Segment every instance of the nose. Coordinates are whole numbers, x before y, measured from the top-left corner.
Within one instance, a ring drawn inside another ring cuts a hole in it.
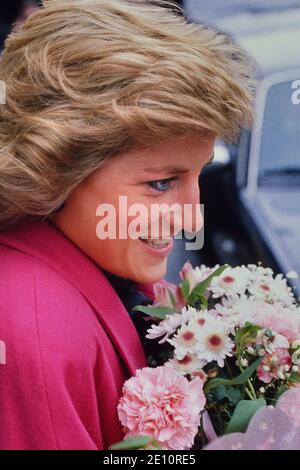
[[[203,219],[200,202],[200,190],[198,181],[198,177],[196,180],[187,182],[176,195],[171,203],[178,208],[173,212],[171,220],[171,232],[175,235],[182,230],[195,233],[199,231],[203,225]]]
[[[198,178],[197,177],[197,181],[192,182],[184,192],[183,197],[183,230],[190,232],[198,232],[202,228],[203,224],[203,216],[201,211],[200,198],[200,190]]]

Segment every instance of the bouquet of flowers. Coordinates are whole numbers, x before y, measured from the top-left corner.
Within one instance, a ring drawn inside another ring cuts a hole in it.
[[[260,414],[271,409],[280,412],[281,395],[288,390],[297,391],[300,402],[300,357],[300,306],[287,282],[287,278],[281,274],[274,276],[273,270],[257,265],[231,267],[227,265],[210,268],[203,265],[194,269],[188,261],[180,273],[181,282],[178,286],[162,281],[154,285],[155,299],[152,305],[134,307],[152,321],[147,332],[147,339],[156,343],[157,357],[149,356],[149,367],[141,370],[124,384],[122,397],[118,407],[119,418],[127,435],[123,446],[171,449],[200,449],[216,439],[221,442],[217,448],[224,448],[222,439],[227,439],[229,433],[245,433],[248,427],[253,430],[257,424],[251,422]],[[295,415],[296,427],[300,431],[300,412]],[[300,436],[298,432],[298,441],[300,446]]]

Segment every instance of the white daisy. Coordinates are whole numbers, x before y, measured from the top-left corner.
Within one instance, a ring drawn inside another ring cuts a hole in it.
[[[231,296],[235,294],[241,294],[245,292],[251,281],[251,272],[244,266],[240,266],[233,268],[229,267],[225,269],[221,275],[213,278],[208,290],[211,290],[213,298],[221,297],[225,295],[227,296]]]
[[[271,277],[261,276],[257,276],[253,282],[249,287],[249,292],[258,299],[261,299],[269,303],[280,302],[283,306],[291,308],[296,308],[295,298],[292,291],[291,287],[287,286],[287,281],[282,274],[278,274],[275,278]]]
[[[159,338],[163,336],[163,338],[158,342],[161,344],[165,342],[176,330],[181,323],[180,314],[176,313],[165,316],[167,317],[163,320],[157,325],[153,324],[147,332],[146,338],[151,339],[155,339]]]
[[[197,336],[198,332],[202,329],[205,324],[210,323],[212,319],[217,318],[213,315],[213,311],[198,311],[193,308],[189,308],[189,313],[193,313],[192,314],[187,324],[183,324],[176,334],[173,338],[167,341],[174,346],[175,350],[175,355],[178,360],[181,360],[187,355],[193,354],[197,343]]]
[[[231,331],[234,331],[235,328],[243,325],[247,322],[255,323],[256,318],[255,315],[255,300],[253,296],[249,297],[245,294],[240,295],[236,294],[227,298],[225,297],[221,298],[221,303],[215,304],[215,309],[225,322],[226,321],[231,327]]]
[[[197,343],[195,351],[199,359],[209,362],[216,361],[220,367],[224,367],[224,360],[226,356],[231,356],[233,355],[232,351],[234,347],[234,342],[230,339],[228,325],[221,318],[217,317],[218,318],[212,318],[204,324],[202,328],[197,330]]]
[[[258,277],[273,277],[274,272],[273,271],[271,268],[265,268],[261,266],[253,264],[249,264],[248,263],[247,268],[251,273],[251,276],[253,280]]]
[[[171,339],[166,340],[175,348],[174,353],[175,357],[179,360],[182,360],[188,355],[194,354],[197,343],[197,336],[195,331],[188,325],[183,325],[178,331],[176,335]]]
[[[199,266],[201,267],[198,266],[193,269],[193,280],[191,288],[195,287],[198,284],[204,281],[216,268],[210,268],[204,265]]]
[[[201,372],[203,367],[205,366],[207,362],[199,360],[199,358],[195,355],[191,355],[187,354],[183,359],[179,360],[175,358],[171,359],[167,362],[164,365],[168,367],[172,367],[173,368],[183,375],[189,374],[193,374]],[[203,371],[203,375],[205,374]]]
[[[184,307],[181,311],[182,319],[181,324],[183,324],[187,323],[195,316],[199,313],[194,307],[188,306],[189,307]]]
[[[193,331],[197,332],[198,329],[202,327],[205,323],[209,322],[212,318],[216,318],[218,314],[215,310],[212,309],[208,311],[207,309],[203,310],[195,310],[194,314],[191,317],[188,323],[188,325]]]
[[[159,342],[160,345],[167,341],[168,338],[173,335],[180,326],[188,322],[192,316],[196,313],[196,309],[192,307],[187,307],[189,308],[184,307],[180,313],[175,313],[167,315],[165,319],[161,321],[158,325],[152,325],[150,329],[147,330],[146,338],[151,339],[155,339],[159,338],[163,336],[163,338]]]

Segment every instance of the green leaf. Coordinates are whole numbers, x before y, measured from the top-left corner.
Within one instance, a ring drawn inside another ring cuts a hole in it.
[[[300,383],[300,374],[297,372],[292,372],[288,380],[295,383],[296,381],[296,383]]]
[[[235,406],[240,400],[242,395],[240,390],[238,388],[230,387],[226,387],[227,392],[227,396],[229,403],[231,406]]]
[[[195,295],[196,296],[198,297],[203,296],[206,290],[209,286],[210,285],[213,278],[222,274],[222,272],[229,266],[227,265],[223,265],[217,269],[205,279],[200,283],[195,286],[193,290],[192,290],[188,299],[189,304],[190,302],[190,298],[193,299]],[[194,295],[193,296],[193,297],[190,296]]]
[[[251,323],[250,322],[246,322],[245,326],[242,327],[237,330],[235,334],[237,357],[239,358],[242,352],[245,347],[245,345],[253,343],[257,337],[257,332],[263,328],[259,326]]]
[[[196,294],[198,293],[191,293],[188,297],[187,301],[188,305],[192,306],[196,306],[195,305],[199,299],[199,295]]]
[[[139,311],[154,318],[158,318],[159,319],[164,320],[168,314],[171,314],[176,312],[175,308],[169,307],[151,307],[141,306],[137,306],[132,309],[132,310],[137,311]]]
[[[235,334],[236,341],[242,343],[246,344],[250,342],[254,342],[257,336],[258,331],[262,329],[263,328],[259,326],[251,323],[250,322],[246,322],[245,326],[237,330]]]
[[[173,307],[175,307],[176,303],[176,301],[173,293],[168,287],[167,291],[168,289],[168,293],[169,295],[170,301]]]
[[[183,297],[187,300],[189,296],[190,290],[190,284],[188,280],[186,279],[185,279],[181,282],[180,286]]]
[[[208,307],[208,302],[207,298],[203,295],[201,297],[200,295],[199,301],[201,304],[201,308],[203,308],[207,309]]]
[[[228,402],[231,406],[235,406],[237,404],[241,397],[241,393],[239,389],[235,388],[232,386],[230,387],[220,386],[216,388],[209,394],[212,395],[212,401],[220,402],[225,400],[229,401]]]
[[[236,332],[235,337],[236,335],[236,340],[240,340],[244,335],[248,335],[251,330],[253,326],[254,325],[250,322],[246,322],[244,326],[239,328]]]
[[[261,398],[255,400],[241,400],[236,406],[231,419],[226,428],[225,434],[236,432],[245,432],[250,421],[254,414],[261,408],[267,405],[265,399]]]
[[[227,387],[225,388],[226,392],[226,396],[228,399],[229,403],[231,406],[235,406],[239,401],[241,397],[241,391],[237,388],[231,387]]]
[[[194,307],[198,310],[207,309],[208,307],[208,301],[204,295],[191,294],[189,297],[188,303],[189,305]]]
[[[205,393],[207,393],[214,388],[220,386],[228,386],[241,385],[247,382],[247,381],[252,375],[261,361],[263,359],[261,358],[256,359],[251,365],[238,376],[233,379],[224,379],[218,378],[212,379],[208,381],[204,388]]]
[[[282,394],[289,389],[289,386],[285,384],[283,384],[277,389],[274,399],[272,399],[272,404],[273,406],[275,402],[276,403]]]
[[[126,439],[113,445],[109,447],[109,450],[135,450],[146,447],[148,445],[152,442],[152,438],[149,436],[144,436],[140,435],[142,436],[138,436]]]

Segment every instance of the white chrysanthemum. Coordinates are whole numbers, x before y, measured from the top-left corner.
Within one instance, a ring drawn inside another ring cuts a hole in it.
[[[263,277],[257,276],[249,287],[249,291],[255,298],[263,300],[269,303],[280,302],[283,306],[291,308],[296,308],[295,298],[292,291],[291,287],[287,286],[287,281],[282,274],[278,274],[275,278],[271,277],[261,276]]]
[[[202,371],[202,369],[207,363],[206,361],[202,361],[195,355],[187,355],[181,360],[179,360],[175,358],[171,359],[167,362],[164,365],[168,367],[171,367],[176,370],[183,375],[192,374],[196,373],[197,372]]]
[[[199,331],[205,324],[209,323],[216,318],[212,310],[208,312],[207,310],[199,311],[192,307],[182,309],[184,317],[189,320],[181,326],[178,330],[176,335],[171,339],[167,340],[170,344],[174,346],[175,350],[174,354],[177,359],[181,360],[187,355],[192,355],[194,351],[197,344],[197,335]]]
[[[175,313],[167,315],[165,319],[161,321],[158,325],[152,325],[150,329],[147,330],[146,338],[151,339],[155,339],[159,338],[163,336],[163,338],[159,342],[160,345],[167,341],[168,338],[173,335],[180,326],[187,323],[190,319],[196,312],[196,309],[192,307],[187,307],[189,308],[184,307],[180,313]]]
[[[218,313],[214,310],[213,309],[208,311],[207,309],[203,310],[195,310],[194,314],[191,317],[188,323],[188,326],[196,333],[199,328],[202,328],[203,325],[208,322],[212,319],[217,317]]]
[[[195,351],[199,359],[209,362],[216,361],[220,367],[224,367],[224,360],[227,356],[231,356],[233,355],[232,351],[235,346],[229,335],[229,331],[228,324],[218,317],[216,318],[212,318],[204,324],[202,328],[197,330],[197,343]]]
[[[247,268],[251,273],[251,276],[254,281],[256,279],[254,278],[267,277],[273,277],[274,272],[273,271],[271,268],[265,268],[261,266],[253,264],[249,264],[248,263]]]
[[[163,336],[163,338],[158,342],[161,344],[165,342],[176,330],[181,323],[180,314],[175,313],[166,316],[165,320],[163,320],[157,325],[153,324],[150,329],[147,330],[146,338],[151,339],[155,339],[159,338]]]
[[[212,273],[214,269],[206,266],[205,265],[201,265],[194,268],[191,274],[190,284],[191,288],[191,290],[198,284],[202,282]]]
[[[193,307],[190,306],[182,308],[181,313],[181,317],[182,319],[181,324],[185,324],[189,322],[194,316],[198,314],[198,311]]]
[[[221,275],[213,278],[211,283],[208,289],[212,292],[213,298],[221,297],[225,295],[227,296],[231,296],[235,294],[241,294],[245,292],[249,285],[251,281],[251,273],[244,265],[239,267],[232,268],[230,267],[226,268]]]
[[[229,324],[233,333],[234,329],[243,325],[247,322],[255,323],[256,318],[255,315],[255,300],[253,296],[249,297],[245,294],[240,295],[236,294],[227,298],[225,297],[221,298],[221,303],[216,304],[215,307],[216,312],[221,316],[221,318]]]
[[[174,347],[174,354],[177,359],[180,360],[184,359],[186,355],[191,355],[195,353],[195,348],[197,344],[197,336],[195,331],[188,325],[183,325],[178,331],[176,335],[171,339],[166,340]]]

